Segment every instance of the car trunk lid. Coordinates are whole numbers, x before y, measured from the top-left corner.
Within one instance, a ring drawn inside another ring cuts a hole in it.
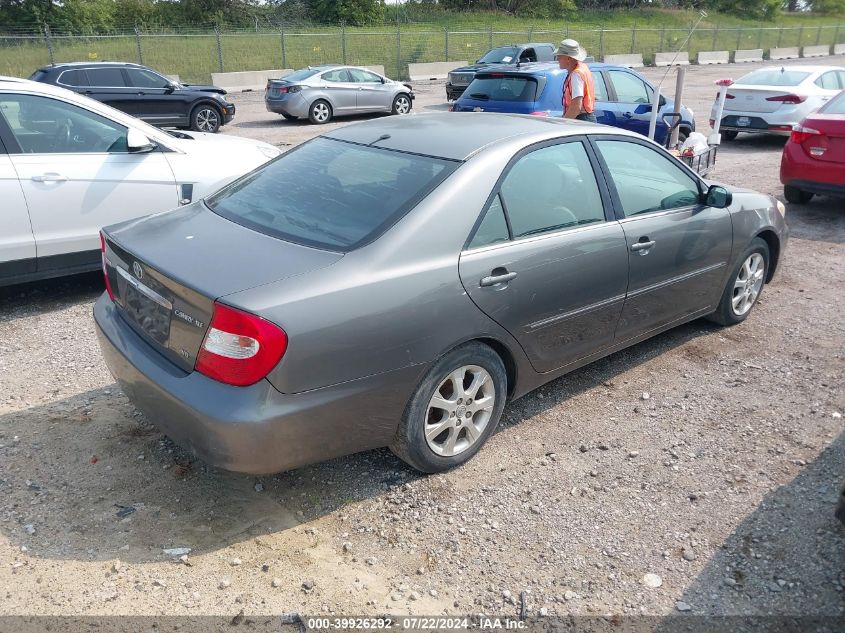
[[[818,160],[839,163],[845,163],[845,114],[831,114],[817,113],[807,118],[802,124],[802,128],[812,130],[819,133],[807,134],[805,139],[801,143],[806,153],[813,158]]]
[[[795,87],[759,86],[741,86],[733,85],[728,88],[728,97],[725,102],[724,112],[748,112],[771,113],[777,111],[781,106],[790,104],[790,97],[796,97],[803,100],[807,97],[794,91]],[[796,100],[792,99],[793,105]]]
[[[147,217],[104,230],[106,255],[106,270],[119,314],[142,338],[183,370],[191,372],[213,313],[215,300],[230,294],[328,266],[339,260],[343,254],[301,246],[259,233],[218,216],[199,202],[178,210]]]

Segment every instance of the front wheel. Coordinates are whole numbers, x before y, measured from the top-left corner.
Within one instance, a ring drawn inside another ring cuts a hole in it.
[[[315,124],[323,124],[328,122],[332,117],[332,109],[330,104],[323,100],[318,100],[313,103],[309,109],[309,120]]]
[[[211,105],[203,104],[198,106],[192,111],[191,118],[191,129],[196,131],[210,133],[216,133],[220,128],[222,121],[222,116],[219,110]]]
[[[504,407],[507,391],[507,375],[502,359],[488,345],[472,342],[457,348],[437,361],[420,383],[407,406],[393,443],[390,448],[399,457],[417,470],[427,473],[441,472],[463,464],[476,454],[496,428]]]
[[[787,201],[791,203],[806,204],[813,198],[814,194],[800,189],[794,186],[786,185],[784,188],[784,196]]]
[[[403,93],[396,96],[393,102],[391,112],[395,115],[402,115],[407,114],[411,111],[412,105],[410,97],[406,94]]]
[[[731,276],[724,291],[719,305],[714,313],[709,316],[710,319],[724,326],[735,325],[745,320],[756,303],[764,286],[768,271],[770,256],[768,244],[762,238],[755,238],[740,258],[740,264]]]

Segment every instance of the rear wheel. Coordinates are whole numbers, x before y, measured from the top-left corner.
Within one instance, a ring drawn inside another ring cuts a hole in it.
[[[786,185],[784,188],[784,196],[787,201],[793,203],[806,204],[813,198],[814,193],[805,191],[793,186]]]
[[[210,133],[216,133],[219,129],[222,123],[222,115],[216,107],[209,104],[201,104],[192,110],[191,119],[191,129],[196,131]]]
[[[318,100],[313,103],[309,109],[309,120],[315,124],[323,124],[328,122],[332,117],[332,109],[330,104],[323,100]]]
[[[392,114],[399,115],[407,114],[411,111],[412,105],[410,97],[406,93],[401,93],[395,97],[392,106]]]
[[[730,278],[725,288],[719,305],[714,313],[708,316],[711,320],[726,326],[737,324],[745,320],[756,303],[763,288],[767,276],[770,258],[769,246],[762,238],[755,238],[740,258],[740,263]]]
[[[504,364],[496,352],[486,345],[474,342],[459,347],[438,360],[422,380],[408,404],[391,448],[394,453],[417,470],[428,473],[441,472],[463,464],[475,455],[496,428],[504,407],[507,390],[507,378]]]
[[[299,117],[292,115],[284,113],[282,113],[282,115],[286,120],[290,121],[294,121],[298,120]]]
[[[725,140],[729,141],[732,141],[736,139],[738,135],[738,131],[731,131],[730,130],[722,132],[722,136]]]

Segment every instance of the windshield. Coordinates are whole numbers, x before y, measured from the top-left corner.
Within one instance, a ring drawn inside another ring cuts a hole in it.
[[[511,63],[517,58],[518,50],[516,47],[502,47],[493,49],[484,55],[478,62],[479,63],[493,64],[496,63]]]
[[[829,114],[840,115],[845,114],[845,90],[843,90],[835,97],[819,110],[819,114]]]
[[[770,69],[768,70],[760,70],[752,72],[740,78],[735,84],[740,85],[784,86],[796,86],[806,79],[810,74],[809,72],[795,71],[789,71],[782,69],[774,70]]]
[[[294,82],[303,80],[308,78],[320,72],[319,70],[315,69],[305,68],[307,69],[301,69],[294,72],[281,77],[281,80]]]
[[[488,77],[477,77],[468,87],[465,94],[471,99],[486,101],[486,100],[516,102],[531,102],[536,101],[536,95],[538,84],[537,79],[530,77],[518,77],[512,76]]]
[[[205,202],[213,211],[226,218],[260,232],[300,244],[341,251],[349,251],[374,239],[404,215],[458,167],[458,162],[359,145],[320,137],[285,154],[212,196]]]

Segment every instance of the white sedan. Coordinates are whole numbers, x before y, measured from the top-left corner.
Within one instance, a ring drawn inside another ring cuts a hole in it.
[[[57,87],[16,78],[0,77],[0,204],[2,208],[2,230],[0,234],[0,286],[98,269],[101,264],[99,230],[103,226],[178,207],[203,197],[282,153],[279,149],[266,143],[224,135],[164,131],[84,96]]]
[[[845,88],[845,68],[832,66],[806,65],[787,66],[774,66],[752,71],[739,79],[728,88],[720,126],[723,138],[733,141],[740,132],[769,133],[788,136],[793,127]],[[714,127],[718,98],[711,109],[710,124]]]

